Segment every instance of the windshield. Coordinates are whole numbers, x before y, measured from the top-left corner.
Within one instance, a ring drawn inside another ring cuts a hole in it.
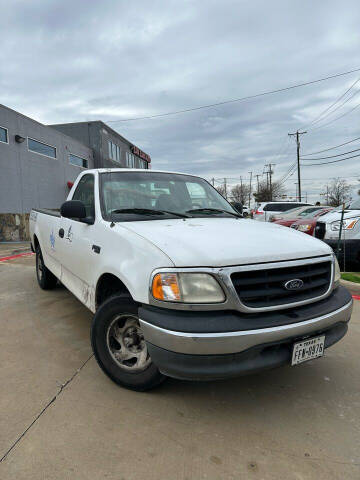
[[[324,209],[319,207],[319,209],[315,209],[317,210],[310,212],[312,213],[308,213],[301,218],[313,218],[324,215],[324,214],[329,213],[330,209]]]
[[[185,175],[168,173],[129,171],[119,172],[105,172],[100,175],[101,187],[100,194],[103,217],[108,220],[119,221],[152,220],[185,217],[202,217],[237,216],[236,212],[228,202],[207,182],[202,178]]]
[[[312,213],[315,213],[322,209],[320,208],[322,207],[314,207],[306,209],[299,213],[298,217],[304,217]]]
[[[289,215],[293,213],[297,213],[296,212],[301,210],[302,206],[297,206],[297,207],[290,209],[284,212],[283,215]]]
[[[356,200],[349,205],[348,209],[351,210],[360,210],[360,199],[358,199]]]

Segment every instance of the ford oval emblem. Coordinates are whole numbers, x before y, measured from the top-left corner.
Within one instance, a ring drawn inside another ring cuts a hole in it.
[[[294,279],[287,281],[284,285],[284,287],[288,290],[297,290],[303,287],[304,283],[301,279]]]

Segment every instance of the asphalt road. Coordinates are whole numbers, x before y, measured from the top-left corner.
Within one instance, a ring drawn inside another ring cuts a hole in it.
[[[349,333],[341,342],[328,350],[325,357],[296,367],[287,367],[256,375],[223,382],[195,383],[170,380],[153,392],[137,393],[117,387],[101,372],[92,356],[89,339],[89,328],[92,315],[62,286],[51,292],[41,291],[36,282],[33,256],[0,263],[0,457],[6,456],[0,463],[0,478],[4,480],[59,479],[174,480],[223,479],[327,479],[360,479],[360,302],[356,301]]]

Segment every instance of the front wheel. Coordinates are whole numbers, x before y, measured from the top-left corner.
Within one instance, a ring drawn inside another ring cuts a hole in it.
[[[163,382],[166,378],[153,363],[149,354],[139,322],[137,305],[128,297],[112,297],[101,305],[94,317],[91,330],[91,342],[95,357],[99,365],[106,374],[116,383],[132,390],[143,391],[151,389]]]

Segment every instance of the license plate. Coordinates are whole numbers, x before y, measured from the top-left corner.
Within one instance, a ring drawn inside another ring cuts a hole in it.
[[[314,359],[323,356],[324,352],[325,339],[325,335],[317,337],[311,338],[298,342],[293,345],[293,349],[292,360],[291,365],[296,365],[312,359]]]

